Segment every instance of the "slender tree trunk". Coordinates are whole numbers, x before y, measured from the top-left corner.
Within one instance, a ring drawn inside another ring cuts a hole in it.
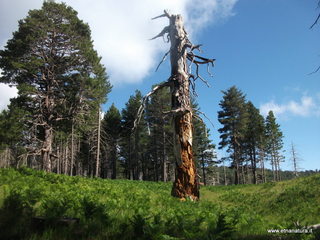
[[[275,181],[278,181],[279,180],[278,173],[278,166],[276,156],[274,155],[273,159],[274,163],[275,177]]]
[[[112,163],[112,174],[111,178],[114,179],[116,179],[117,171],[117,142],[115,142],[114,144],[113,142],[112,150],[113,154],[111,155],[113,156]]]
[[[57,162],[57,174],[58,174],[62,173],[60,172],[60,168],[61,154],[61,146],[62,145],[58,144],[57,149],[57,157],[58,155]]]
[[[51,162],[52,149],[53,135],[53,131],[51,127],[49,126],[45,126],[44,133],[44,140],[41,153],[42,157],[43,165],[43,169],[47,172],[51,172],[51,167],[52,169]]]
[[[203,181],[204,185],[207,185],[206,180],[205,165],[204,160],[204,156],[202,153],[201,158],[202,167],[203,177]]]
[[[277,164],[278,168],[277,166],[278,172],[278,181],[281,181],[281,175],[280,162],[280,158],[281,157],[277,156]]]
[[[224,185],[227,185],[227,181],[226,170],[224,163],[223,163],[224,177]]]
[[[271,162],[273,177],[273,181],[276,181],[276,176],[275,172],[274,159],[273,154],[271,154]]]
[[[251,164],[253,177],[253,184],[257,184],[257,174],[256,169],[257,165],[256,156],[256,149],[254,146],[252,154],[253,155],[251,159],[252,160]]]
[[[99,177],[100,158],[100,142],[101,126],[100,112],[100,108],[99,106],[98,113],[98,127],[97,131],[98,129],[97,144],[97,149],[96,158],[96,162],[95,177]]]
[[[163,124],[162,132],[163,142],[163,150],[162,148],[163,154],[163,178],[162,178],[165,183],[167,180],[167,162],[166,145],[166,136],[164,128],[164,122]]]
[[[238,184],[240,184],[240,171],[239,162],[238,160],[236,151],[237,151],[236,147],[234,145],[234,161],[236,165],[235,172],[235,182],[236,186]]]
[[[241,170],[243,180],[242,183],[245,184],[246,184],[245,171],[245,165],[244,167],[242,163]]]
[[[172,195],[183,199],[188,198],[196,201],[199,197],[199,187],[198,185],[196,169],[193,158],[192,143],[193,130],[192,121],[192,110],[190,101],[189,84],[189,78],[187,66],[187,45],[189,44],[187,41],[187,35],[183,25],[182,15],[170,15],[170,23],[168,32],[171,43],[170,53],[171,69],[171,81],[173,86],[171,86],[172,99],[172,110],[174,114],[174,139],[176,166],[175,175],[176,175],[172,190]]]
[[[297,158],[297,154],[294,146],[292,142],[291,144],[291,152],[293,164],[294,172],[294,176],[295,178],[298,177],[298,169]]]
[[[264,150],[261,150],[261,153],[259,153],[260,161],[260,165],[262,178],[262,182],[265,183],[266,183],[265,167],[264,164],[264,156],[265,158]]]
[[[78,160],[77,162],[76,175],[83,175],[83,163]],[[79,135],[78,142],[78,153],[82,152],[81,151],[81,138]]]
[[[74,122],[72,119],[72,124],[71,128],[72,126],[71,133],[71,157],[70,176],[73,176],[74,159]]]
[[[65,156],[64,161],[65,159],[64,164],[65,164],[64,169],[64,174],[67,175],[68,173],[68,154],[69,156],[68,147],[68,143],[69,145],[68,138],[66,143],[65,150]]]

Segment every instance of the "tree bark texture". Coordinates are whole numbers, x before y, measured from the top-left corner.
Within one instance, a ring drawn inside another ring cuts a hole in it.
[[[138,111],[138,116],[134,126],[137,126],[137,123],[141,117],[143,110],[143,106],[148,98],[150,96],[163,87],[170,86],[171,94],[171,110],[170,112],[173,116],[173,128],[174,134],[173,138],[174,153],[176,161],[175,177],[175,181],[172,188],[172,195],[181,199],[187,199],[195,200],[199,199],[199,182],[198,184],[196,169],[193,157],[192,144],[193,129],[192,122],[192,109],[190,99],[190,91],[189,87],[190,83],[194,86],[194,80],[199,79],[207,83],[199,74],[198,68],[200,64],[212,64],[216,59],[208,59],[194,54],[192,50],[200,50],[200,45],[193,45],[190,41],[184,28],[182,16],[171,14],[164,10],[164,14],[154,18],[167,17],[169,20],[169,26],[165,27],[158,35],[151,39],[152,40],[166,35],[168,42],[171,42],[170,50],[164,56],[157,68],[157,70],[170,52],[171,71],[171,75],[168,81],[155,87],[152,91],[145,96],[142,104]],[[192,65],[196,65],[196,76],[188,72],[187,60],[190,60],[190,70]]]
[[[168,32],[171,43],[170,53],[171,69],[171,80],[173,83],[171,86],[173,119],[175,139],[174,140],[176,164],[175,177],[175,181],[172,188],[172,195],[182,199],[189,198],[196,201],[199,197],[199,187],[198,185],[196,169],[193,157],[192,144],[193,129],[192,122],[192,113],[189,88],[189,79],[187,63],[187,45],[189,44],[186,32],[183,25],[182,15],[170,15],[170,23]]]

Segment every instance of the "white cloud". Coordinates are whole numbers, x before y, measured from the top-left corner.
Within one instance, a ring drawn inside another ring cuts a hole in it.
[[[163,18],[151,21],[152,17],[162,14],[164,9],[168,9],[172,13],[179,13],[183,15],[185,19],[187,31],[194,36],[206,25],[228,17],[233,15],[232,10],[237,0],[140,0],[136,1],[126,0],[119,1],[109,0],[97,0],[93,1],[85,0],[63,0],[69,5],[79,12],[79,17],[90,24],[95,48],[102,57],[102,61],[106,67],[111,80],[114,85],[140,81],[150,73],[161,58],[159,54],[163,52],[170,47],[160,39],[153,41],[147,40],[159,33],[168,23],[168,19]],[[17,29],[17,21],[27,15],[28,9],[37,8],[41,7],[42,0],[1,0],[0,5],[0,49],[11,36],[11,32]]]
[[[274,102],[274,100],[271,101],[260,105],[260,112],[265,116],[267,115],[270,110],[271,110],[275,113],[274,114],[278,116],[282,115],[286,115],[290,114],[296,116],[306,117],[313,116],[320,116],[320,99],[316,97],[306,96],[302,96],[304,97],[301,97],[300,101],[296,101],[292,100],[286,103],[282,104],[278,104]]]
[[[1,83],[0,84],[0,111],[7,109],[7,106],[10,102],[10,98],[16,97],[18,92],[16,88],[14,87],[9,87],[8,85]]]

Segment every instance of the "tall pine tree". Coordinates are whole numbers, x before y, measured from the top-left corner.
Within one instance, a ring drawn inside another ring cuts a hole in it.
[[[204,122],[196,118],[194,118],[193,123],[194,129],[193,144],[194,156],[196,165],[199,169],[201,171],[196,171],[199,172],[201,176],[202,174],[202,181],[204,185],[207,185],[208,181],[207,182],[209,173],[210,174],[214,174],[211,171],[212,167],[217,163],[216,159],[216,155],[214,151],[215,150],[215,146],[212,142],[212,140],[208,137],[210,136],[209,132],[211,132],[207,128]]]
[[[150,132],[149,143],[148,150],[149,148],[149,161],[146,163],[148,167],[149,171],[150,179],[158,181],[158,180],[167,181],[170,173],[170,167],[173,167],[174,162],[172,142],[172,137],[173,135],[171,118],[167,115],[162,114],[170,109],[171,100],[170,96],[170,92],[168,88],[164,88],[159,90],[154,94],[150,97],[150,101],[148,101],[146,108],[146,119],[148,126],[148,131]]]
[[[219,122],[224,126],[219,129],[220,135],[221,140],[219,144],[219,149],[227,148],[227,152],[230,152],[230,157],[232,161],[231,165],[235,170],[235,184],[240,184],[240,173],[241,167],[243,160],[243,142],[245,135],[246,126],[248,118],[247,119],[246,103],[245,96],[237,87],[233,86],[226,91],[222,91],[223,97],[219,104],[222,110],[218,112],[218,118]]]
[[[97,53],[93,48],[89,26],[77,18],[77,12],[64,4],[49,2],[44,2],[41,10],[31,10],[26,18],[20,21],[18,31],[14,32],[12,39],[8,41],[4,50],[0,51],[0,67],[3,71],[0,82],[14,84],[18,87],[20,96],[24,96],[28,101],[21,103],[21,107],[30,110],[32,118],[29,134],[36,133],[35,140],[29,147],[34,147],[31,153],[41,155],[43,170],[52,171],[52,162],[56,154],[53,148],[54,132],[59,129],[60,121],[71,121],[72,117],[77,114],[84,105],[97,109],[100,104],[105,101],[106,94],[110,91],[111,87],[107,79],[105,69],[101,64]]]
[[[279,181],[280,179],[280,163],[284,158],[282,154],[281,155],[281,150],[283,147],[283,135],[280,129],[280,125],[276,122],[276,119],[273,113],[273,111],[269,111],[268,115],[266,118],[266,148],[267,156],[271,164],[273,173],[273,177],[274,181]]]
[[[139,124],[133,132],[134,123],[139,108],[141,104],[142,98],[141,92],[137,90],[134,96],[130,96],[130,97],[125,107],[122,111],[122,128],[120,145],[121,147],[121,159],[122,165],[124,169],[126,178],[136,180],[144,178],[145,172],[144,163],[147,158],[146,154],[147,138],[147,128],[145,122],[145,116],[143,115]]]
[[[251,163],[251,167],[253,178],[253,183],[257,185],[257,164],[259,159],[259,155],[260,149],[261,151],[263,147],[264,131],[264,119],[262,115],[260,115],[259,111],[260,110],[255,107],[251,101],[249,101],[246,105],[247,110],[248,114],[248,118],[246,130],[245,137],[246,152],[249,158]]]
[[[119,142],[121,130],[121,115],[119,111],[115,106],[113,103],[104,116],[102,123],[102,127],[105,134],[105,139],[104,141],[106,145],[106,156],[104,157],[106,167],[105,171],[110,172],[111,172],[110,176],[113,180],[117,178],[117,170],[119,167],[119,158],[118,154]],[[106,177],[110,174],[105,174]]]

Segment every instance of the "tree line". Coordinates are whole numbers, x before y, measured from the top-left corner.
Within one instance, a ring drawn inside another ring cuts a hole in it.
[[[107,101],[107,95],[112,89],[105,68],[101,63],[101,59],[93,48],[89,26],[81,21],[77,16],[77,12],[67,5],[51,2],[44,2],[41,9],[30,11],[27,17],[19,22],[19,30],[13,33],[13,38],[8,41],[5,49],[0,51],[0,67],[2,71],[1,82],[16,86],[18,90],[18,97],[12,99],[8,109],[0,112],[0,167],[25,165],[37,169],[70,175],[78,175],[107,178],[123,178],[137,180],[162,181],[174,181],[175,162],[174,158],[173,123],[171,116],[162,114],[170,110],[171,100],[169,88],[162,88],[147,99],[145,110],[138,125],[134,128],[137,113],[143,98],[141,92],[137,91],[129,99],[125,106],[121,111],[113,104],[102,117],[101,112],[101,105]],[[273,181],[281,180],[281,170],[280,165],[284,158],[281,151],[283,146],[283,135],[272,111],[264,118],[252,102],[246,100],[245,95],[235,85],[223,92],[218,119],[222,126],[219,130],[220,138],[219,149],[226,149],[229,156],[217,160],[215,146],[210,137],[210,132],[198,114],[199,107],[193,98],[193,152],[200,181],[204,184],[212,183],[224,176],[224,184],[258,183],[267,181],[266,162],[272,165]],[[217,163],[226,166],[228,160],[231,164],[217,177]]]
[[[245,95],[236,87],[234,86],[223,92],[223,98],[219,104],[222,110],[218,112],[218,119],[222,126],[219,130],[220,136],[219,149],[225,149],[230,155],[226,158],[231,161],[231,167],[235,169],[234,176],[234,184],[249,183],[266,182],[265,163],[269,162],[272,168],[273,176],[273,180],[277,181],[281,180],[280,170],[280,163],[285,159],[282,153],[283,143],[283,135],[272,111],[270,111],[265,119],[251,101],[247,101]],[[247,176],[251,175],[252,180],[248,180]],[[258,167],[260,171],[257,171]]]

